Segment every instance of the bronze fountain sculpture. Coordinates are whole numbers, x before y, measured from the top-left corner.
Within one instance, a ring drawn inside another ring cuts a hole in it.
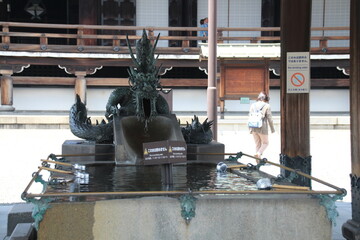
[[[75,103],[70,110],[69,123],[72,133],[77,137],[100,144],[106,143],[115,145],[115,156],[117,164],[137,164],[142,163],[142,144],[146,142],[170,140],[181,141],[191,144],[209,144],[212,140],[212,134],[211,129],[212,121],[205,121],[200,123],[198,117],[194,116],[191,124],[187,123],[185,127],[180,128],[180,121],[176,121],[176,116],[170,112],[168,104],[163,96],[159,94],[162,90],[159,72],[162,66],[156,67],[158,56],[154,56],[159,34],[153,46],[144,29],[142,37],[136,44],[136,49],[134,54],[129,41],[127,37],[127,42],[131,58],[135,67],[129,67],[129,87],[118,87],[111,93],[107,102],[105,116],[108,122],[104,120],[99,123],[93,124],[87,114],[86,106],[82,102],[78,95]]]

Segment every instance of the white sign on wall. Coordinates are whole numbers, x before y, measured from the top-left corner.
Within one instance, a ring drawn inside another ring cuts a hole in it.
[[[311,85],[310,82],[310,56],[309,52],[287,52],[287,93],[309,93]]]

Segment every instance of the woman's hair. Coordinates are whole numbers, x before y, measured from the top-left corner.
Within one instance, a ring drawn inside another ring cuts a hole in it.
[[[270,100],[269,96],[265,93],[264,92],[260,92],[257,99],[259,101],[263,101],[268,102]]]

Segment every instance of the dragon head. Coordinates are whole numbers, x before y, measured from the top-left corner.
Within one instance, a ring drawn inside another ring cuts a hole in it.
[[[129,48],[130,54],[134,64],[134,67],[130,67],[128,71],[129,75],[129,82],[132,92],[135,104],[136,104],[136,113],[140,120],[144,121],[148,121],[156,115],[156,102],[160,92],[156,89],[161,88],[159,73],[160,67],[156,67],[156,62],[158,57],[159,56],[155,57],[155,51],[159,36],[159,34],[157,37],[153,47],[148,37],[145,30],[143,30],[143,34],[141,39],[137,41],[136,46],[136,57],[132,50],[127,36],[127,43]]]

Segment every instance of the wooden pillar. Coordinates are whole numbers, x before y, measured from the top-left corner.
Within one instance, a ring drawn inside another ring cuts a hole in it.
[[[310,48],[311,5],[311,0],[281,0],[281,76],[280,80],[281,94],[281,150],[280,161],[283,165],[300,170],[309,174],[311,169],[310,143],[309,93],[287,93],[287,59],[286,57],[288,52],[309,52]],[[311,186],[311,181],[300,176],[291,182],[305,186]],[[291,173],[287,171],[281,171],[287,178]]]
[[[82,102],[86,105],[86,96],[87,88],[86,75],[90,75],[94,74],[98,70],[102,68],[102,66],[96,66],[98,67],[92,66],[63,66],[59,65],[59,68],[64,69],[66,73],[70,74],[74,74],[76,76],[75,83],[75,94],[79,95],[80,98]]]
[[[350,111],[351,145],[351,172],[350,176],[351,180],[352,208],[352,219],[348,220],[342,227],[342,233],[345,238],[349,240],[360,240],[360,161],[360,108],[360,71],[359,67],[360,61],[360,2],[357,0],[351,0],[350,11]]]
[[[11,111],[15,110],[13,106],[13,80],[12,78],[13,70],[6,69],[8,70],[0,70],[1,78],[1,105],[0,110],[7,111]]]
[[[87,88],[86,79],[85,77],[87,73],[84,71],[76,71],[75,73],[76,77],[75,84],[75,94],[79,95],[80,98],[82,102],[86,105],[86,90]]]
[[[84,25],[97,25],[98,23],[98,13],[99,5],[98,5],[100,1],[94,0],[79,0],[79,24]],[[96,39],[85,39],[84,41],[84,45],[96,45]],[[82,34],[96,35],[96,30],[92,29],[85,29]]]

